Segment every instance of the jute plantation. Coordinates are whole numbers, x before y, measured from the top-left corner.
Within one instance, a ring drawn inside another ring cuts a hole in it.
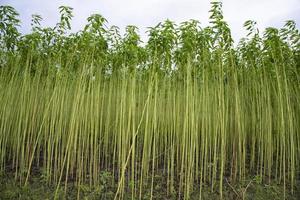
[[[9,6],[0,6],[0,174],[10,174],[19,186],[26,187],[36,177],[42,179],[44,184],[54,187],[51,198],[58,199],[68,198],[69,184],[76,188],[76,199],[83,199],[82,193],[89,188],[100,193],[98,199],[204,199],[204,189],[216,194],[219,199],[225,198],[225,191],[230,190],[236,199],[244,199],[252,184],[279,185],[283,188],[283,199],[298,192],[300,169],[300,34],[294,21],[287,21],[281,29],[269,28],[259,31],[255,21],[246,21],[243,25],[248,34],[238,42],[233,41],[230,29],[223,17],[221,2],[211,2],[210,25],[202,28],[196,19],[177,24],[167,20],[148,30],[148,42],[142,42],[137,27],[131,25],[126,27],[125,35],[121,35],[118,26],[111,26],[102,15],[96,13],[90,16],[84,29],[75,33],[71,31],[72,7],[59,6],[60,19],[54,28],[40,26],[42,16],[32,15],[32,31],[28,34],[19,33],[18,28],[20,21],[16,10]],[[241,190],[234,187],[237,183],[246,183]],[[108,190],[113,193],[108,196],[103,196]],[[103,181],[103,173],[110,177]],[[161,196],[156,196],[162,189]]]

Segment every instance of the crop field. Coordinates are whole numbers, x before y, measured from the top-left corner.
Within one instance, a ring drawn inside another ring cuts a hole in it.
[[[42,19],[40,15],[32,15],[32,31],[28,34],[18,33],[19,20],[17,11],[9,6],[0,6],[0,171],[2,175],[9,175],[22,187],[29,185],[37,176],[45,184],[53,187],[53,199],[67,198],[70,184],[76,188],[75,198],[84,199],[81,194],[87,191],[98,192],[102,199],[204,199],[207,191],[214,193],[217,199],[224,199],[229,189],[233,194],[232,199],[248,199],[246,193],[254,184],[269,185],[276,184],[282,187],[282,199],[297,194],[300,178],[300,34],[294,21],[287,21],[281,29],[271,28],[258,31],[255,21],[246,21],[244,25],[247,35],[238,42],[233,41],[229,26],[223,18],[221,2],[211,3],[210,26],[202,27],[198,21],[192,20],[178,24],[168,20],[148,29],[148,42],[142,42],[136,26],[126,26],[125,35],[121,34],[118,26],[110,26],[103,16],[96,14],[90,16],[84,29],[75,33],[71,32],[72,7],[60,6],[60,20],[55,27],[42,27],[40,23]],[[239,189],[234,186],[241,183],[245,184]],[[110,196],[100,195],[111,191]],[[156,196],[159,190],[163,196]]]

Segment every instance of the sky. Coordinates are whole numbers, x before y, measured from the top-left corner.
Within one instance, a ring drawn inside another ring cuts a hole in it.
[[[34,0],[0,0],[0,5],[8,5],[12,6],[19,12],[22,23],[20,29],[21,33],[26,33],[30,32],[31,14],[38,14],[43,17],[42,26],[55,26],[59,19],[59,15],[58,6],[65,5],[74,8],[73,13],[74,17],[72,20],[72,31],[77,31],[83,28],[86,23],[86,18],[92,14],[98,13],[105,17],[108,21],[108,26],[115,25],[119,26],[123,33],[126,25],[136,25],[139,29],[144,41],[147,39],[146,33],[147,27],[154,26],[160,22],[169,19],[174,22],[179,23],[191,19],[199,20],[203,27],[207,26],[209,20],[210,0],[118,0]],[[270,26],[279,28],[283,26],[286,20],[292,19],[296,21],[298,29],[300,28],[300,0],[223,0],[223,16],[230,26],[234,40],[238,40],[246,34],[242,24],[247,20],[255,20],[258,24],[258,29],[263,29]]]

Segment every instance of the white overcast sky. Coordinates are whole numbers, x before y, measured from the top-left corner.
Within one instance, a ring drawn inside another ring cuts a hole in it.
[[[73,32],[83,28],[86,23],[86,19],[90,14],[99,13],[107,19],[110,25],[116,25],[123,29],[127,25],[135,25],[139,27],[143,39],[146,40],[145,32],[149,26],[154,26],[159,22],[169,19],[178,23],[191,19],[196,19],[200,21],[202,26],[208,25],[209,12],[210,6],[210,0],[0,0],[0,5],[11,5],[20,13],[20,17],[22,21],[21,31],[27,34],[30,30],[30,26],[31,14],[40,14],[43,18],[42,26],[53,26],[57,23],[59,16],[58,7],[61,5],[66,5],[74,8],[74,17],[72,21]],[[245,32],[243,28],[243,24],[246,20],[251,19],[257,21],[259,29],[271,26],[278,27],[282,27],[286,20],[291,19],[295,20],[299,29],[300,25],[300,0],[223,0],[223,11],[225,19],[230,25],[233,35],[236,40],[244,36]]]

